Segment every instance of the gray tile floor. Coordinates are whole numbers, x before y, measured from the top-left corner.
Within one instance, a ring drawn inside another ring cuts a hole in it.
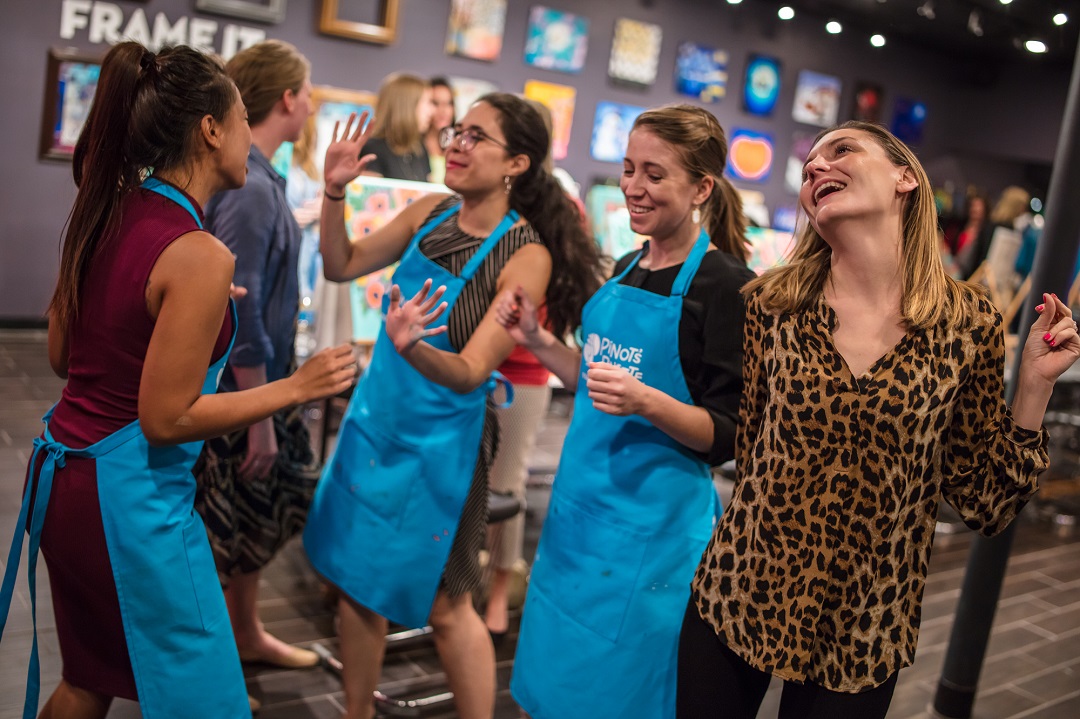
[[[1045,500],[1023,514],[993,629],[974,715],[980,719],[1080,718],[1080,534],[1046,520]],[[40,430],[39,418],[59,395],[63,383],[51,375],[46,358],[43,331],[0,331],[0,559],[6,558],[6,547],[16,521],[30,443]],[[926,718],[944,656],[972,536],[965,531],[938,535],[928,583],[920,642],[915,664],[901,673],[889,718],[896,719]],[[292,544],[265,570],[259,610],[270,631],[288,641],[336,648],[332,615],[323,604],[320,588],[298,544]],[[340,681],[327,670],[286,671],[263,667],[246,667],[249,692],[263,701],[262,719],[338,717],[343,709]],[[0,719],[16,719],[20,714],[31,635],[29,603],[24,569],[0,652]],[[407,698],[443,691],[441,669],[432,649],[422,644],[389,652],[380,687],[386,694]],[[41,593],[38,611],[43,697],[55,687],[61,667],[45,569],[39,569]],[[567,423],[567,403],[555,402],[531,461],[542,481],[544,469],[555,467]],[[1066,442],[1053,453],[1056,473],[1043,494],[1066,504],[1077,491],[1075,449]],[[514,632],[497,653],[499,686],[497,717],[508,719],[520,716],[507,688],[512,665]],[[527,551],[533,551],[546,506],[547,492],[540,480],[530,491]],[[138,707],[128,702],[116,702],[109,717],[139,717]],[[776,717],[779,686],[772,687],[759,717]],[[443,709],[428,716],[452,717],[452,709]]]

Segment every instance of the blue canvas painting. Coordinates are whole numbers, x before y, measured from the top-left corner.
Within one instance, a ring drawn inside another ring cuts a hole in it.
[[[690,42],[683,42],[677,50],[675,82],[677,92],[697,99],[703,102],[719,102],[726,94],[728,55],[726,51],[700,45]]]
[[[525,48],[525,63],[538,67],[570,73],[580,72],[584,65],[587,50],[588,28],[588,20],[576,15],[536,5],[531,11]]]

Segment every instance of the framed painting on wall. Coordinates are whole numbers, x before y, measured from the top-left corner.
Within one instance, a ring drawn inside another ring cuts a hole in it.
[[[531,10],[525,47],[525,62],[530,65],[546,69],[572,73],[580,72],[584,65],[587,50],[588,30],[589,24],[587,19],[570,13],[535,5]]]
[[[575,104],[576,91],[574,87],[533,80],[527,80],[524,87],[524,93],[525,97],[539,102],[549,109],[552,117],[552,159],[561,160],[567,156],[569,140]]]
[[[658,25],[619,17],[616,21],[614,39],[609,61],[608,76],[618,84],[626,84],[634,87],[647,88],[655,82],[658,69],[662,37],[662,28]]]
[[[798,195],[802,185],[802,177],[803,167],[811,149],[815,135],[807,132],[795,132],[792,137],[791,151],[788,156],[785,171],[785,189],[792,194]]]
[[[799,72],[792,113],[793,119],[799,122],[824,127],[835,125],[838,119],[841,88],[841,82],[839,78],[810,71],[804,70]]]
[[[506,0],[452,0],[445,49],[447,54],[488,61],[496,61],[500,55],[504,32],[506,13]]]
[[[865,82],[857,82],[855,86],[854,100],[852,111],[852,119],[860,121],[876,123],[880,122],[883,97],[883,90],[881,86],[875,83]]]
[[[286,0],[196,0],[196,9],[202,12],[222,15],[271,24],[277,24],[284,20],[286,12]]]
[[[597,104],[590,149],[592,157],[597,160],[618,163],[623,161],[626,151],[629,134],[635,120],[647,108],[603,101]]]
[[[314,124],[314,146],[312,158],[320,175],[326,150],[330,143],[336,122],[340,122],[339,132],[343,132],[350,115],[355,112],[358,118],[364,111],[369,113],[368,122],[373,117],[376,100],[376,94],[364,91],[358,91],[328,86],[313,86],[311,96],[313,115],[307,121]],[[283,176],[287,176],[292,160],[292,143],[284,142],[271,159],[272,166]]]
[[[678,48],[676,62],[675,84],[677,92],[697,99],[702,102],[716,103],[726,95],[728,53],[726,51],[700,45],[690,42],[684,42]]]
[[[778,99],[780,90],[781,64],[778,59],[768,56],[752,54],[748,60],[744,84],[743,99],[744,109],[751,114],[762,116],[771,116]]]
[[[366,10],[373,10],[378,17],[373,23],[347,19],[341,16],[342,4],[352,5],[351,0],[322,0],[319,29],[322,34],[342,37],[379,44],[390,44],[396,40],[399,9],[399,0],[365,0],[364,5],[373,5],[373,8],[362,8]]]
[[[922,141],[923,129],[927,113],[926,105],[920,101],[908,98],[899,98],[896,102],[890,130],[897,138],[906,143],[912,144]]]
[[[99,56],[67,50],[51,49],[48,54],[41,129],[39,139],[39,158],[70,161],[77,141],[87,118],[96,89],[101,67]]]
[[[498,91],[498,85],[485,80],[452,76],[447,78],[451,86],[455,109],[455,117],[459,118],[463,117],[473,103],[485,94]]]
[[[730,133],[727,171],[734,179],[752,182],[766,182],[770,174],[774,153],[774,143],[771,135],[747,129],[735,128]]]

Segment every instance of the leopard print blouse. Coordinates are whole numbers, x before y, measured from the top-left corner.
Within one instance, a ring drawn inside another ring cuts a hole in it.
[[[911,331],[861,377],[854,377],[831,342],[836,316],[822,297],[815,311],[774,316],[762,309],[756,294],[748,297],[744,342],[744,388],[736,446],[738,479],[730,505],[723,513],[693,581],[693,602],[724,643],[754,667],[788,680],[813,682],[835,691],[856,692],[876,686],[914,660],[928,563],[940,496],[958,510],[968,526],[989,536],[1005,528],[1037,489],[1037,475],[1048,466],[1047,433],[1017,427],[1003,399],[1004,346],[1001,315],[984,299],[967,329],[935,328]]]

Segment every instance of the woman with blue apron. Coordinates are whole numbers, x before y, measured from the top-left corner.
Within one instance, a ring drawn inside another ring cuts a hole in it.
[[[690,580],[721,509],[708,466],[731,458],[741,385],[739,354],[742,315],[737,289],[754,275],[745,267],[740,204],[720,178],[724,166],[722,130],[710,114],[695,108],[668,107],[643,114],[630,135],[622,179],[633,230],[651,238],[642,251],[619,261],[615,275],[584,307],[581,355],[553,342],[536,326],[525,298],[507,302],[504,324],[576,391],[573,418],[567,434],[531,578],[517,648],[511,691],[521,707],[535,719],[609,716],[674,717],[677,641]],[[726,251],[716,251],[701,221],[702,210]]]
[[[37,715],[40,678],[36,629],[36,565],[39,548],[46,557],[64,666],[63,679],[42,710],[42,717],[104,717],[114,696],[139,701],[143,717],[231,719],[251,715],[237,652],[203,522],[193,510],[195,483],[190,471],[205,438],[249,423],[298,398],[316,398],[348,387],[352,358],[347,346],[314,361],[305,382],[282,383],[259,393],[224,398],[214,395],[235,334],[235,312],[228,299],[231,262],[221,244],[203,231],[201,207],[215,191],[241,186],[250,135],[236,88],[212,60],[191,48],[177,47],[156,54],[130,41],[115,46],[104,59],[98,91],[74,157],[78,192],[64,244],[61,275],[50,311],[49,354],[54,371],[68,379],[62,399],[44,416],[45,430],[35,442],[27,483],[0,593],[0,632],[7,621],[24,540],[28,532],[28,582],[35,627],[23,717]],[[155,174],[140,184],[129,184],[149,165]],[[191,150],[198,136],[206,150]]]
[[[372,694],[379,680],[387,619],[413,628],[431,623],[459,715],[465,719],[491,717],[494,704],[494,652],[489,635],[470,598],[480,585],[478,554],[484,540],[488,472],[494,453],[493,417],[487,397],[495,385],[492,373],[514,346],[488,310],[500,289],[521,286],[535,298],[548,292],[548,273],[574,278],[599,264],[594,244],[584,235],[575,209],[541,165],[548,141],[541,117],[520,98],[502,93],[481,98],[460,122],[442,134],[447,153],[446,184],[460,196],[430,196],[414,201],[382,229],[351,242],[344,227],[344,188],[367,162],[359,153],[367,133],[350,123],[329,148],[325,168],[327,191],[322,220],[324,268],[329,280],[344,280],[371,272],[400,257],[391,294],[382,298],[389,311],[375,343],[372,359],[349,405],[332,456],[319,483],[304,534],[305,547],[315,569],[342,592],[339,626],[348,717],[367,718],[372,712]],[[567,325],[573,322],[572,298],[549,296],[549,306]],[[565,245],[572,243],[583,259],[572,271],[564,265],[573,254]],[[447,326],[426,329],[441,316]]]

